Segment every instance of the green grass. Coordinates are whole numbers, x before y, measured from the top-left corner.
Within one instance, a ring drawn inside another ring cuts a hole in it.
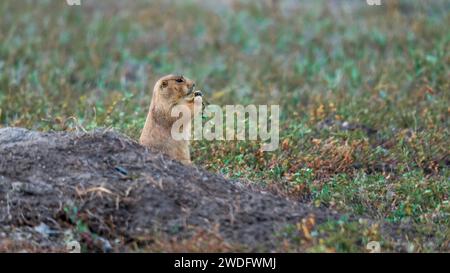
[[[137,139],[145,120],[153,83],[164,74],[178,72],[195,79],[212,104],[280,104],[281,110],[280,149],[262,154],[256,142],[197,141],[193,143],[192,155],[196,164],[229,177],[245,179],[281,189],[312,204],[397,225],[407,224],[415,230],[415,238],[409,238],[413,251],[447,251],[450,240],[449,168],[450,60],[450,7],[446,1],[391,1],[398,4],[371,8],[360,1],[338,1],[334,9],[325,1],[306,1],[288,8],[247,1],[217,7],[213,5],[199,6],[196,1],[133,1],[129,3],[85,3],[80,7],[69,7],[62,2],[46,1],[35,2],[19,0],[0,2],[0,126],[19,126],[37,130],[75,130],[79,125],[85,128],[112,127]],[[328,239],[309,242],[311,251],[364,251],[373,228],[349,220],[343,223],[326,223],[315,230]],[[384,240],[384,250],[396,251],[394,244],[377,235],[377,239]],[[343,10],[344,2],[350,9]]]

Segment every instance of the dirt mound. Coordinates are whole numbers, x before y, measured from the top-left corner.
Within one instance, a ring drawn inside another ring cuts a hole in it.
[[[200,234],[209,234],[207,240],[225,246],[238,245],[247,250],[270,250],[277,246],[277,233],[289,224],[294,224],[313,213],[318,223],[334,216],[330,213],[325,213],[272,194],[249,188],[236,181],[230,181],[218,175],[209,173],[195,166],[185,166],[160,154],[147,150],[128,138],[112,131],[99,131],[88,133],[40,133],[17,128],[0,128],[0,250],[8,246],[20,250],[24,248],[50,251],[65,250],[66,242],[71,238],[81,241],[88,251],[127,251],[157,243],[169,238],[180,240],[191,238]]]

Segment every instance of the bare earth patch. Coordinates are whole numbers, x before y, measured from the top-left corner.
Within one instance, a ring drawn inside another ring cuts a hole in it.
[[[227,251],[232,250],[269,251],[279,247],[277,234],[290,224],[295,224],[313,214],[318,223],[339,217],[336,213],[320,210],[244,185],[237,181],[231,181],[196,167],[184,166],[161,155],[147,150],[128,138],[112,131],[98,131],[90,133],[40,133],[17,128],[5,128],[0,130],[0,250],[53,251],[64,251],[66,242],[70,239],[80,240],[87,251],[130,251],[138,249],[147,249],[163,251],[204,250]],[[174,242],[185,246],[180,249],[174,246]]]

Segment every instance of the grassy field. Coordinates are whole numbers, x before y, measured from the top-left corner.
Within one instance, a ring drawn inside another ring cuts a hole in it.
[[[356,217],[311,227],[311,234],[299,225],[279,236],[294,237],[311,251],[365,251],[365,244],[373,240],[382,241],[382,251],[396,251],[400,245],[384,234],[377,224],[367,224],[366,218],[387,222],[413,230],[415,235],[406,239],[408,250],[418,252],[449,251],[450,237],[449,123],[450,107],[450,4],[446,1],[390,1],[389,5],[369,6],[362,1],[217,1],[215,5],[202,1],[82,1],[82,7],[69,7],[62,1],[7,1],[0,2],[0,126],[18,126],[38,130],[76,130],[82,127],[89,130],[99,127],[112,127],[136,139],[144,123],[154,81],[162,75],[176,71],[194,79],[209,101],[215,104],[279,104],[281,108],[280,148],[274,152],[261,152],[256,141],[199,141],[192,143],[193,162],[213,172],[258,183],[315,206],[334,209]],[[295,246],[287,246],[286,250],[295,251]]]

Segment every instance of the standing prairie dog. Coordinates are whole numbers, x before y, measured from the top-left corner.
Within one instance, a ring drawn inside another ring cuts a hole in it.
[[[193,114],[194,108],[194,104],[199,102],[199,96],[201,100],[202,93],[199,91],[194,91],[195,82],[187,78],[180,75],[175,75],[171,74],[163,77],[157,81],[154,87],[152,98],[147,117],[140,139],[140,144],[166,154],[172,158],[180,161],[184,164],[190,164],[189,140],[176,140],[172,138],[171,132],[172,126],[178,118],[170,116],[173,108],[178,105],[187,105]]]

